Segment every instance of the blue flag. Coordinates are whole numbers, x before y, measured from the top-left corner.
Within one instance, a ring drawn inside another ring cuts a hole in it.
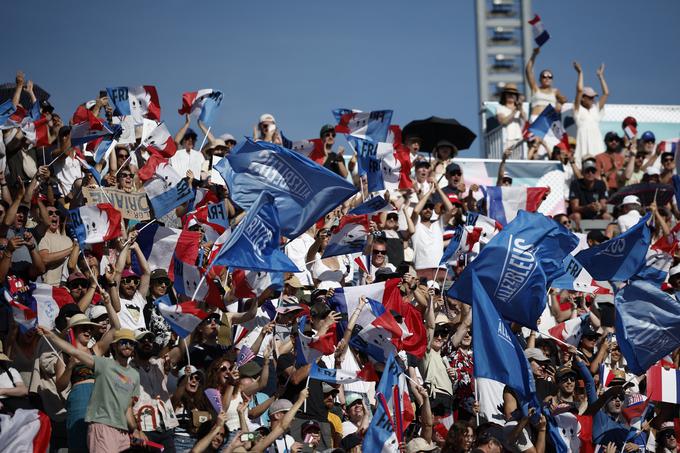
[[[531,328],[537,329],[536,321],[545,309],[547,288],[553,280],[564,273],[563,260],[578,244],[578,238],[557,222],[539,213],[529,213],[520,209],[516,218],[494,237],[489,242],[482,250],[479,256],[466,267],[459,279],[446,294],[468,304],[472,304],[473,294],[471,274],[475,273],[489,297],[500,314],[505,318]]]
[[[0,104],[0,126],[4,125],[10,117],[12,115],[16,112],[16,108],[10,99]]]
[[[387,361],[380,381],[376,389],[376,398],[377,400],[375,413],[365,434],[362,445],[362,451],[369,452],[394,452],[398,451],[398,443],[397,438],[391,418],[395,414],[389,414],[384,404],[381,403],[380,398],[378,394],[383,394],[385,399],[389,399],[393,392],[394,385],[398,385],[399,375],[403,372],[395,358],[394,354],[391,354]]]
[[[214,167],[227,183],[232,200],[246,211],[251,208],[260,194],[265,190],[273,195],[281,224],[281,233],[290,239],[297,237],[308,229],[320,218],[357,192],[356,188],[349,182],[298,153],[288,150],[281,146],[266,142],[255,142],[247,138],[233,150],[227,158],[223,159]]]
[[[377,195],[365,201],[353,209],[347,214],[354,215],[371,214],[375,212],[379,212],[385,210],[390,210],[393,208],[387,208],[390,206],[388,201],[381,195]]]
[[[617,237],[590,248],[583,250],[576,255],[576,259],[592,276],[595,280],[610,281],[624,281],[629,279],[640,271],[646,262],[646,255],[650,245],[651,239],[650,229],[646,224],[650,216],[649,212],[633,227]]]
[[[224,265],[246,270],[278,272],[301,272],[296,266],[279,248],[280,233],[279,228],[279,219],[273,196],[267,192],[261,192],[258,198],[213,259],[211,265]]]
[[[450,261],[458,261],[463,252],[461,245],[461,242],[467,240],[467,232],[462,225],[457,225],[447,247],[445,249],[439,264],[441,266],[448,263]],[[467,244],[462,244],[464,246]]]
[[[530,400],[535,392],[535,384],[531,370],[522,348],[517,339],[513,334],[505,320],[503,320],[489,298],[484,288],[474,272],[471,277],[474,297],[472,305],[473,315],[473,343],[474,373],[475,377],[488,378],[505,384],[515,390],[523,400]]]
[[[615,294],[617,340],[621,351],[626,360],[631,373],[638,375],[645,373],[648,368],[680,346],[680,303],[677,298],[662,291],[654,284],[641,280],[634,280]]]

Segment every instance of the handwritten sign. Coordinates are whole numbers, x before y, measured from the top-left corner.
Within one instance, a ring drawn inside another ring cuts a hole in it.
[[[100,189],[102,188],[83,188],[83,194],[87,201],[87,205],[94,205],[102,203],[110,203],[121,213],[123,218],[127,219],[131,219],[139,221],[150,220],[151,217],[149,203],[145,192],[138,192],[128,193],[121,190],[110,188]]]

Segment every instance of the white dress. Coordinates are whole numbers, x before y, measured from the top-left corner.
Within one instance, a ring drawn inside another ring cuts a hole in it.
[[[523,140],[522,127],[523,120],[521,119],[519,111],[514,111],[513,118],[511,122],[503,126],[503,148],[504,150],[513,145]],[[504,105],[497,105],[496,113],[505,117],[511,114],[512,110]]]
[[[577,128],[577,140],[575,152],[575,162],[579,169],[581,168],[581,161],[586,156],[594,156],[602,152],[605,147],[599,126],[599,123],[604,114],[604,108],[601,110],[596,102],[590,109],[585,109],[582,105],[574,113],[574,118]]]

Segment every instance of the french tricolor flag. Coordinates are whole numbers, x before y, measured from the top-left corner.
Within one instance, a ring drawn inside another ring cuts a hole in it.
[[[44,116],[37,120],[32,122],[25,122],[21,128],[26,139],[37,147],[50,146],[48,130],[48,119]]]
[[[353,135],[360,138],[369,138],[376,142],[385,142],[388,136],[390,126],[393,113],[393,110],[383,110],[367,112],[347,109],[336,109],[332,112],[338,121],[338,123],[335,128],[336,132]]]
[[[451,265],[455,265],[463,255],[470,252],[478,241],[482,233],[482,227],[471,227],[469,230],[462,225],[457,225],[452,236],[449,240],[449,244],[445,250],[440,261],[440,266],[444,264]]]
[[[466,215],[465,227],[469,234],[473,232],[473,230],[479,228],[481,231],[479,237],[479,242],[483,245],[487,244],[496,234],[502,230],[503,226],[498,221],[478,213],[470,211]]]
[[[373,366],[368,362],[360,371],[349,371],[341,369],[325,368],[321,368],[315,363],[312,364],[309,375],[310,379],[313,379],[332,384],[346,384],[361,381],[369,381],[378,382],[378,376]]]
[[[672,255],[663,250],[657,249],[653,246],[648,249],[645,260],[645,264],[637,274],[635,278],[644,279],[661,286],[666,280],[673,261]]]
[[[270,272],[235,269],[232,273],[232,284],[235,296],[242,299],[253,298],[261,295],[264,291],[273,286],[274,288],[279,290],[283,288],[283,273],[279,272]]]
[[[195,263],[198,256],[201,237],[201,233],[197,231],[182,230],[169,228],[154,223],[141,230],[136,241],[147,261],[151,270],[160,269],[168,271],[170,279],[174,278],[174,272],[173,257],[187,263]],[[140,269],[135,254],[132,255],[132,269],[139,273]]]
[[[198,208],[193,212],[187,215],[184,227],[186,229],[198,224],[202,225],[208,242],[213,242],[230,227],[228,215],[224,202],[206,204]]]
[[[107,88],[108,98],[114,106],[114,116],[132,116],[135,125],[142,125],[144,118],[160,121],[161,117],[161,111],[159,99],[155,86],[144,85],[146,86],[128,87],[121,87]]]
[[[174,139],[169,132],[165,123],[162,122],[157,124],[157,125],[141,143],[152,155],[156,154],[166,158],[170,158],[176,153],[177,149]],[[180,175],[183,177],[186,175]]]
[[[603,388],[607,388],[615,377],[613,370],[609,366],[605,364],[601,364],[599,368],[599,385]]]
[[[680,139],[676,139],[672,140],[665,140],[659,143],[659,151],[662,152],[667,152],[676,153]]]
[[[61,307],[74,301],[68,290],[63,287],[56,287],[46,284],[36,283],[34,287],[31,284],[32,290],[29,297],[35,301],[35,305],[37,309],[37,318],[40,325],[51,329],[55,326],[54,321],[58,314]]]
[[[647,398],[653,401],[659,401],[674,404],[680,404],[680,372],[676,369],[669,369],[659,366],[651,366],[646,374],[647,378]]]
[[[338,226],[333,229],[332,233],[327,246],[323,254],[323,258],[341,255],[344,255],[362,252],[367,243],[369,228],[369,224],[368,215],[346,215],[341,218]]]
[[[561,114],[554,109],[551,105],[548,105],[540,114],[528,128],[528,132],[534,136],[539,137],[545,141],[547,145],[551,147],[561,144],[564,150],[569,148],[568,136],[562,122]]]
[[[18,325],[21,331],[25,332],[34,328],[37,324],[37,314],[35,310],[35,306],[29,307],[13,299],[5,289],[5,297],[12,310],[14,320]]]
[[[85,206],[69,211],[72,223],[74,227],[78,240],[82,244],[94,244],[108,241],[121,236],[121,213],[108,203],[103,203],[92,206]]]
[[[486,186],[486,205],[489,216],[497,221],[502,225],[506,225],[515,218],[519,210],[525,210],[529,212],[536,212],[544,198],[549,193],[549,188],[545,187],[508,187]]]
[[[302,316],[298,321],[298,333],[295,346],[296,354],[296,366],[300,367],[309,364],[315,363],[318,358],[324,355],[332,354],[335,350],[336,338],[335,324],[321,337],[314,336],[310,337],[304,333],[306,324],[308,320],[307,316]]]
[[[208,293],[208,286],[205,284],[201,284],[202,274],[199,268],[195,265],[186,263],[174,256],[173,263],[173,286],[177,293],[189,298],[195,297],[196,300],[203,301],[206,297]]]
[[[223,92],[211,89],[202,89],[194,92],[185,92],[182,96],[182,107],[177,111],[181,115],[189,114],[192,115],[198,115],[200,121],[206,124],[210,124],[214,112],[221,104],[223,97]]]
[[[156,304],[161,314],[168,323],[174,332],[180,337],[185,338],[194,331],[196,327],[200,324],[202,320],[209,316],[209,313],[199,308],[196,301],[191,301],[182,303],[175,305],[170,305],[169,297],[166,295],[154,301]]]
[[[301,154],[320,165],[322,166],[326,158],[322,140],[319,138],[304,140],[293,141],[289,139],[282,134],[282,143],[285,148],[295,151]]]
[[[91,165],[77,152],[76,153],[76,159],[80,162],[81,166],[93,176],[97,182],[97,184],[101,186],[101,178],[102,180],[101,174],[97,171],[95,167]]]
[[[574,346],[577,346],[581,338],[583,330],[583,325],[588,321],[589,314],[584,314],[579,317],[567,320],[556,325],[548,331],[550,335],[564,342]]]
[[[637,129],[635,125],[633,124],[629,124],[624,128],[624,132],[626,136],[629,140],[632,140],[637,134]]]
[[[527,22],[532,26],[532,31],[535,43],[540,47],[548,41],[550,37],[549,33],[545,30],[540,17],[536,13],[533,18]]]

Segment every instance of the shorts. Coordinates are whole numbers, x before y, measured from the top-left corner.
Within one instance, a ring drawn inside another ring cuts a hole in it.
[[[105,453],[117,453],[126,450],[130,448],[130,438],[128,432],[100,423],[91,423],[88,428],[87,444],[90,452]]]

